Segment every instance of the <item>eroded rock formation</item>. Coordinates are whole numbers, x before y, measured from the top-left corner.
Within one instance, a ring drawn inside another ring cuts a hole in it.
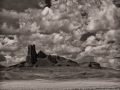
[[[26,62],[25,65],[27,67],[37,66],[35,67],[44,66],[60,66],[57,64],[60,64],[62,66],[78,66],[80,65],[76,62],[71,60],[66,59],[66,58],[54,55],[49,55],[51,54],[47,55],[45,53],[41,51],[38,52],[38,55],[36,52],[35,45],[29,45],[28,48],[28,54],[26,58]]]
[[[46,54],[41,51],[39,51],[38,55],[37,53],[37,58],[46,58],[48,56]]]
[[[99,63],[94,62],[90,62],[89,67],[93,68],[97,68],[98,69],[102,68]]]
[[[44,67],[49,66],[79,66],[80,65],[82,67],[98,68],[101,68],[100,64],[95,62],[90,62],[92,61],[80,64],[77,63],[77,62],[67,59],[66,58],[55,55],[49,55],[51,54],[48,55],[41,51],[39,51],[37,55],[35,45],[29,45],[28,48],[28,55],[27,55],[25,64],[19,64],[20,67],[24,65],[27,67],[37,66],[35,67],[46,66]]]
[[[26,58],[26,63],[28,63],[28,66],[33,66],[37,61],[37,55],[35,47],[35,45],[29,45],[28,48],[28,54]]]

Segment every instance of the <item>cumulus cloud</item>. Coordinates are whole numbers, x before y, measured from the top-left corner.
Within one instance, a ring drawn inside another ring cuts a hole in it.
[[[34,21],[34,23],[29,24],[24,27],[17,29],[16,29],[12,27],[8,27],[8,26],[5,22],[0,28],[0,35],[27,35],[25,34],[29,35],[33,33],[38,32],[39,26],[37,26],[37,25]]]
[[[7,37],[6,36],[2,42],[3,44],[7,45],[11,45],[18,42],[17,39],[12,40]]]
[[[15,45],[12,46],[8,45],[4,45],[0,44],[0,51],[9,52],[14,52],[20,49],[19,46],[15,46]]]
[[[3,36],[0,43],[0,51],[9,52],[14,52],[20,49],[20,46],[18,45],[18,41],[16,36],[15,35],[13,40],[12,40],[7,37],[4,38]]]
[[[96,44],[96,37],[95,36],[92,36],[88,37],[86,41],[88,42],[86,42],[88,45],[91,44],[89,45]]]
[[[29,15],[28,14],[24,12],[25,13],[19,13],[15,11],[9,11],[4,9],[0,12],[0,16],[6,18],[4,17],[8,18],[17,19],[25,17],[23,18],[29,18]]]
[[[96,35],[93,33],[86,32],[88,33],[83,34],[80,40],[82,41],[86,41],[88,37]]]
[[[6,57],[6,61],[0,63],[5,66],[9,66],[17,64],[23,61],[25,61],[25,57],[12,57],[8,55],[6,56],[4,57]]]
[[[115,69],[120,70],[120,66],[119,68],[120,65],[120,63],[119,59],[112,58],[106,57],[95,57],[95,61],[101,64],[102,67],[106,67]]]
[[[109,41],[113,40],[114,41],[119,44],[120,44],[119,39],[120,41],[120,35],[119,37],[120,31],[120,30],[111,30],[106,33],[106,37],[104,38],[106,38],[106,42]]]
[[[0,35],[4,37],[0,39],[0,51],[7,54],[5,54],[8,61],[7,63],[10,64],[25,60],[25,56],[27,55],[27,46],[30,44],[34,44],[36,45],[37,53],[40,49],[41,50],[48,54],[55,54],[63,56],[67,58],[73,59],[76,60],[81,60],[85,59],[83,57],[92,56],[91,60],[94,61],[94,57],[96,62],[98,62],[104,66],[106,66],[110,67],[114,64],[114,68],[118,68],[118,64],[116,64],[116,61],[106,58],[109,57],[115,57],[120,51],[118,48],[120,43],[120,35],[119,37],[120,29],[119,31],[120,22],[118,12],[118,10],[112,2],[108,0],[103,0],[101,1],[101,5],[93,5],[93,4],[92,0],[90,1],[84,1],[84,2],[77,0],[67,0],[53,1],[52,4],[51,8],[46,7],[43,10],[39,9],[34,9],[30,8],[26,10],[24,11],[26,12],[19,12],[19,13],[15,11],[5,10],[5,9],[0,12],[0,18],[4,18],[0,23]],[[10,35],[15,36],[14,39],[10,39],[8,36]],[[90,61],[86,58],[85,61]],[[100,57],[106,57],[104,58],[98,58]],[[112,41],[114,42],[116,43],[112,43]]]
[[[60,43],[62,43],[64,41],[64,37],[59,34],[56,34],[54,38],[54,42],[55,44]]]
[[[98,8],[97,10],[93,9],[95,10],[91,11],[90,18],[89,17],[90,23],[89,21],[88,25],[86,29],[90,32],[102,31],[101,30],[103,31],[111,29],[119,29],[120,23],[120,17],[118,15],[117,7],[111,2],[113,1],[105,0],[107,1],[102,1],[103,4],[100,11]]]
[[[67,54],[78,53],[82,50],[78,47],[71,46],[71,45],[64,44],[62,45],[55,46],[57,45],[55,45],[53,50],[54,52],[59,54],[59,53],[63,55],[63,54]]]

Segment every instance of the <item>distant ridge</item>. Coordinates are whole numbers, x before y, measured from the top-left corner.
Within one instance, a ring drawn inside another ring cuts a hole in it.
[[[48,55],[44,53],[44,52],[40,50],[37,55],[35,48],[35,45],[29,45],[28,48],[28,54],[26,58],[26,60],[23,66],[23,64],[20,66],[29,67],[37,67],[46,66],[44,67],[51,66],[79,66],[79,64],[77,62],[67,59],[66,58],[54,55],[49,55],[51,54]]]
[[[44,52],[40,50],[37,55],[36,51],[35,46],[36,45],[29,45],[28,48],[28,53],[26,57],[26,61],[24,61],[15,65],[9,67],[44,67],[59,66],[59,67],[66,66],[77,66],[85,68],[88,67],[86,68],[91,68],[102,69],[102,68],[99,63],[95,62],[93,60],[89,60],[91,59],[90,57],[84,58],[83,57],[83,61],[82,63],[78,62],[82,60],[75,61],[68,59],[65,58],[57,55],[50,55],[50,54],[48,55],[44,53]],[[86,62],[87,61],[89,62]]]

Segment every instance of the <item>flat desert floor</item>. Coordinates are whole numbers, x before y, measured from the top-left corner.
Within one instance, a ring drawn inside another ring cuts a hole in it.
[[[0,82],[0,90],[120,90],[120,83],[119,81],[115,79],[107,80],[90,79],[84,80],[85,79],[73,80],[57,81],[58,80],[53,81],[55,80],[47,80],[41,79],[38,79],[34,80],[20,80],[6,81]]]
[[[76,67],[51,67],[29,68],[23,67],[25,68],[9,68],[5,70],[1,71],[0,72],[0,80],[1,78],[0,85],[0,90],[120,90],[120,72],[119,70],[107,69],[95,69]]]

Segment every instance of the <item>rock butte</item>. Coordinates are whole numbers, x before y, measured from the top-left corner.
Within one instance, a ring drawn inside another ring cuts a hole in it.
[[[28,48],[28,53],[26,57],[26,61],[20,63],[16,65],[10,66],[13,67],[15,66],[20,67],[42,67],[40,66],[44,67],[48,67],[59,66],[59,67],[66,66],[75,66],[86,67],[84,68],[88,67],[91,68],[102,69],[102,68],[99,63],[93,62],[89,61],[91,62],[86,62],[78,63],[72,60],[64,58],[65,57],[61,57],[56,55],[50,55],[50,54],[48,55],[41,51],[40,50],[37,54],[36,51],[35,45],[29,45]]]

